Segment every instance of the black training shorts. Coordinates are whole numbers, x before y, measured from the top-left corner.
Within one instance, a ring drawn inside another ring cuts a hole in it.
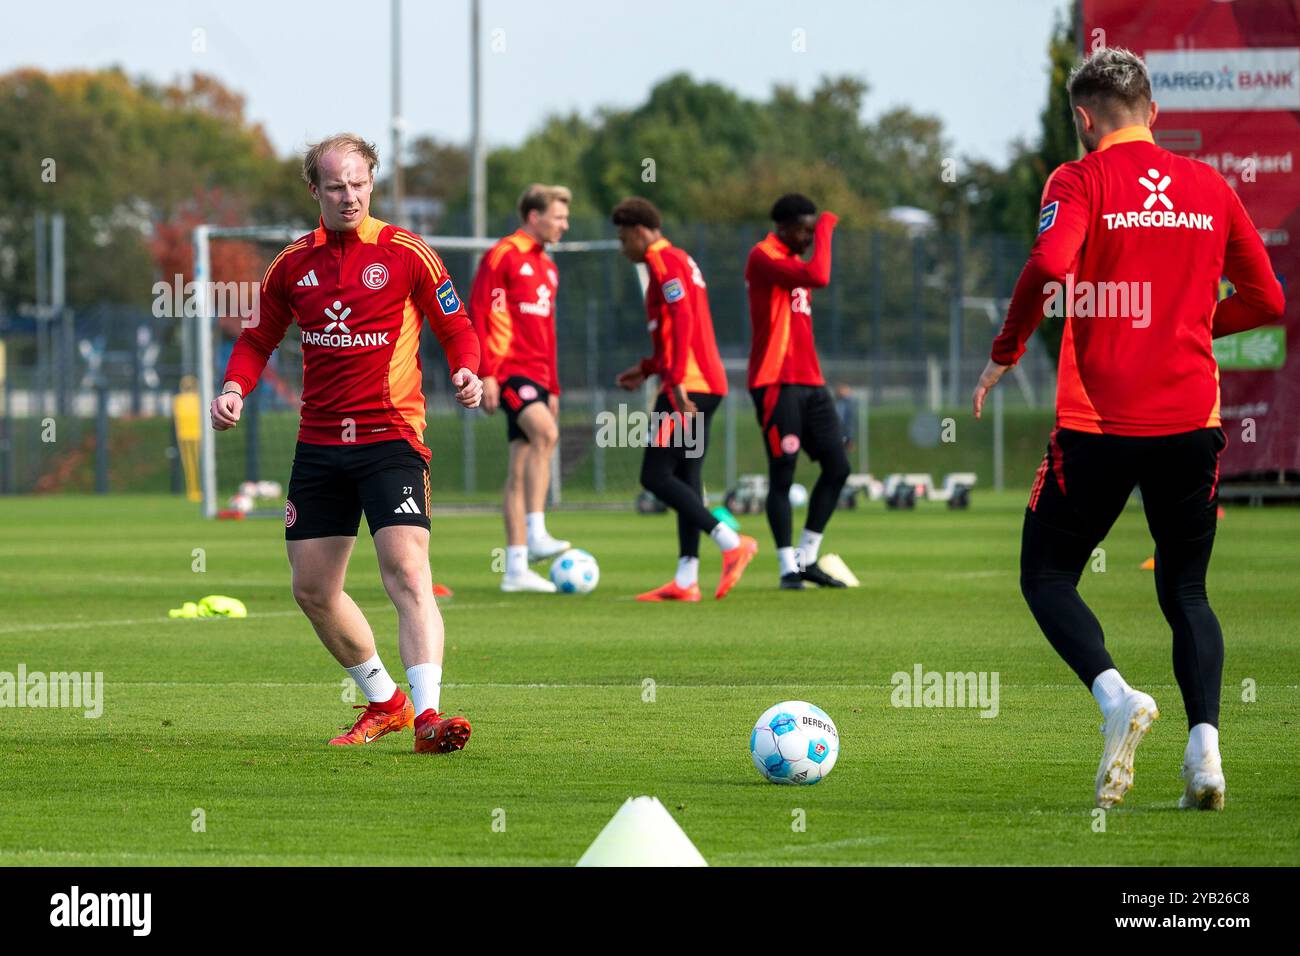
[[[829,391],[823,386],[776,384],[751,389],[769,461],[797,455],[801,448],[816,462],[829,452],[842,452],[844,444],[840,419]]]
[[[322,445],[297,443],[286,504],[285,533],[287,541],[333,536],[356,536],[363,510],[372,535],[388,525],[413,525],[429,529],[430,490],[428,465],[420,454],[404,439],[364,444]]]
[[[518,418],[521,412],[530,405],[538,402],[548,404],[550,392],[535,381],[522,376],[511,376],[501,386],[500,403],[506,414],[508,441],[519,440],[528,441],[527,434],[518,426]]]

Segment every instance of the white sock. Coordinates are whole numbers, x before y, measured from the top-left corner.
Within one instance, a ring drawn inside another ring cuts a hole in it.
[[[676,584],[682,588],[687,588],[698,582],[699,557],[680,557],[675,577]]]
[[[740,539],[738,533],[725,523],[720,521],[709,533],[711,538],[722,551],[732,550],[740,545]]]
[[[780,566],[780,573],[783,575],[800,572],[793,547],[777,548],[777,554]]]
[[[526,545],[508,546],[506,550],[506,576],[514,577],[525,573],[528,569],[528,549]]]
[[[534,541],[547,539],[550,537],[545,525],[545,516],[544,512],[533,512],[526,514],[527,534],[529,540]]]
[[[431,663],[423,663],[406,668],[406,673],[411,689],[412,702],[417,716],[430,709],[438,711],[442,676],[442,665]]]
[[[1101,709],[1104,716],[1108,715],[1123,699],[1126,694],[1132,690],[1117,670],[1112,668],[1100,673],[1092,684],[1091,690]]]
[[[360,664],[345,668],[369,703],[383,703],[391,699],[398,688],[384,667],[377,652],[372,658]]]
[[[1219,759],[1219,733],[1217,728],[1208,723],[1200,723],[1191,728],[1185,754],[1185,762],[1190,765],[1195,766],[1207,758]]]
[[[798,547],[803,568],[813,564],[818,560],[819,549],[824,533],[811,532],[805,528],[802,532]]]

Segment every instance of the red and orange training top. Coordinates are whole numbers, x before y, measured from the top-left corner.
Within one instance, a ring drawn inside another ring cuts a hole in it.
[[[816,352],[812,327],[811,290],[829,284],[831,263],[831,235],[838,218],[832,213],[823,211],[816,225],[813,254],[806,263],[796,255],[772,232],[751,249],[745,271],[752,330],[751,350],[748,369],[748,387],[753,388],[775,384],[823,385],[824,381]]]
[[[322,225],[289,245],[274,259],[263,277],[255,320],[239,334],[223,379],[238,383],[246,396],[253,390],[272,351],[278,346],[292,320],[300,329],[303,357],[303,387],[299,441],[310,444],[335,445],[405,439],[428,461],[432,455],[422,441],[426,425],[419,345],[423,312],[445,351],[452,374],[462,367],[477,373],[480,345],[453,283],[439,256],[415,234],[367,216],[354,231],[330,231]]]
[[[521,229],[499,241],[480,261],[471,290],[470,314],[480,338],[482,357],[481,374],[504,380],[514,376],[524,376],[545,388],[552,394],[559,394],[555,312],[558,277],[556,266],[539,243]]]
[[[659,238],[647,248],[645,261],[650,277],[646,292],[647,327],[653,343],[653,356],[641,361],[641,369],[646,375],[658,374],[664,391],[679,384],[688,392],[725,395],[727,391],[726,374],[717,347],[704,278],[695,261],[683,250],[673,246],[666,238]]]
[[[1122,435],[1166,435],[1219,425],[1219,376],[1211,339],[1281,318],[1284,297],[1263,243],[1237,195],[1211,166],[1158,148],[1146,126],[1129,126],[1105,136],[1093,153],[1057,168],[1044,187],[1037,239],[1016,285],[1003,328],[992,346],[992,360],[1001,365],[1015,364],[1025,352],[1025,343],[1046,313],[1065,316],[1058,375],[1057,425],[1077,431]],[[1224,275],[1235,285],[1235,294],[1219,303],[1219,283]]]

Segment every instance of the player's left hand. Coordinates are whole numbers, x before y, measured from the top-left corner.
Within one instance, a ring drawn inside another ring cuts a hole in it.
[[[647,377],[639,364],[632,366],[617,375],[615,382],[616,386],[621,389],[631,391],[640,387]]]
[[[552,393],[548,397],[548,407],[552,417],[558,420],[559,398],[557,394]]]
[[[989,391],[1012,366],[999,364],[990,360],[981,374],[979,381],[973,393],[973,409],[975,418],[980,420],[984,401]]]
[[[474,373],[463,367],[452,375],[452,383],[457,388],[456,399],[464,408],[477,408],[482,398],[482,382]]]

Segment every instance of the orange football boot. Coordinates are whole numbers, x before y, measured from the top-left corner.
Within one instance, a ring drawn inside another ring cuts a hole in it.
[[[687,602],[697,602],[701,600],[701,593],[697,583],[693,583],[687,588],[679,587],[674,579],[663,586],[643,593],[637,596],[636,600],[646,602],[680,601]]]
[[[462,750],[470,737],[471,727],[466,718],[459,716],[445,717],[440,713],[432,709],[427,709],[415,718],[415,737],[414,752],[419,753],[447,753]]]
[[[722,599],[740,579],[746,568],[758,551],[758,543],[752,536],[740,535],[740,544],[735,548],[722,552],[723,568],[715,599]]]
[[[354,709],[364,710],[350,730],[328,741],[333,746],[367,744],[390,732],[400,731],[414,723],[414,710],[412,702],[399,688],[390,702],[355,705]]]

